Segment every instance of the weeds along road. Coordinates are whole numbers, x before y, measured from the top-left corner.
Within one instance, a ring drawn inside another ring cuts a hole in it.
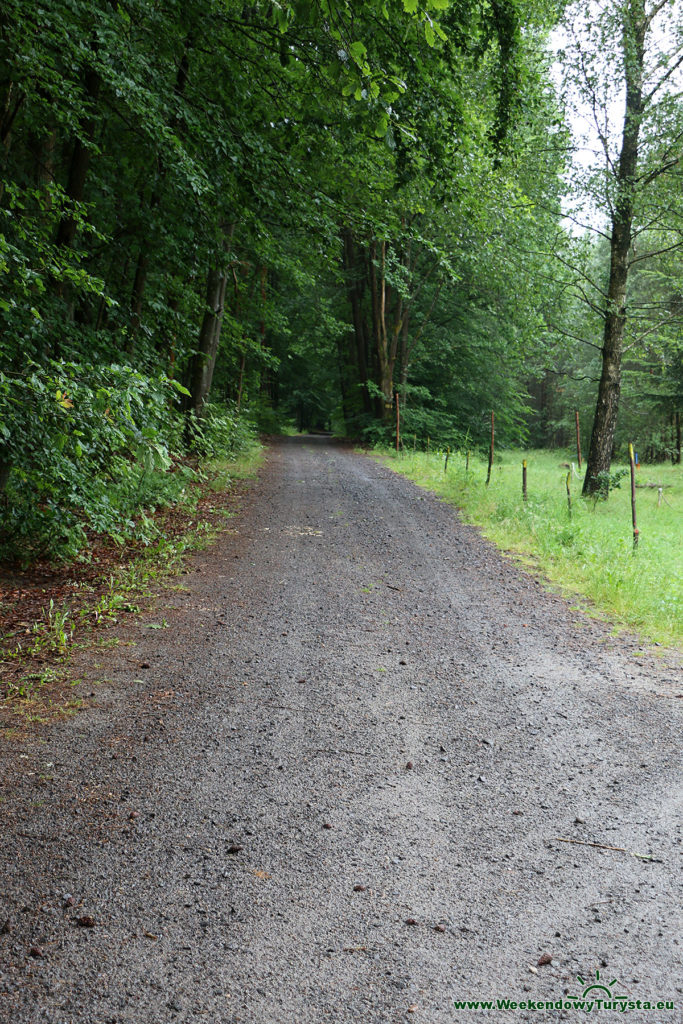
[[[184,592],[168,592],[167,630],[132,629],[138,645],[89,654],[74,671],[108,679],[89,709],[27,745],[4,742],[0,903],[0,1020],[5,1024],[160,1024],[195,1021],[283,1024],[577,1020],[585,1011],[537,1008],[538,1002],[567,1002],[597,980],[616,997],[675,1003],[675,1009],[634,1010],[627,1019],[653,1023],[683,1020],[681,783],[680,681],[665,663],[633,657],[633,645],[617,644],[503,559],[441,503],[369,459],[311,437],[277,444],[232,531],[194,561]],[[512,1013],[456,1008],[453,1001],[503,998],[534,1005]],[[595,1019],[617,1019],[617,1013],[594,1010]]]

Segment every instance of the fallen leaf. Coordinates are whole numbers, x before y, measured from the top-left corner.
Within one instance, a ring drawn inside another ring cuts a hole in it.
[[[41,948],[37,946],[32,946],[29,951],[29,955],[34,958],[43,958],[45,954]]]
[[[441,924],[436,924],[433,929],[437,932],[442,932],[442,933],[446,931],[446,929],[445,925]]]
[[[95,927],[96,922],[92,916],[88,915],[83,915],[76,919],[77,926],[85,928],[91,928]]]
[[[235,855],[243,851],[243,846],[236,844],[231,844],[227,849],[226,854]]]
[[[552,961],[552,955],[548,953],[542,954],[537,963],[537,966],[544,966],[550,964]]]
[[[272,876],[264,870],[258,869],[251,869],[251,873],[256,877],[263,879],[270,879]]]
[[[405,924],[410,926],[414,926],[418,924],[417,920],[413,918],[409,918],[405,920]]]
[[[362,884],[358,884],[353,887],[353,891],[356,892],[362,892],[366,891],[366,886]]]
[[[406,770],[410,770],[413,769],[413,763],[412,761],[408,761],[406,764]]]

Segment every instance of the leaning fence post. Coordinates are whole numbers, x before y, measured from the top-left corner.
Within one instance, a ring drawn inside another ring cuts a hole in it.
[[[527,499],[527,460],[523,460],[522,465],[522,483],[523,499],[526,503]]]
[[[469,471],[470,452],[469,448],[466,453],[466,468],[465,466],[466,475]]]
[[[631,501],[632,515],[633,537],[633,551],[635,552],[638,545],[639,531],[637,526],[636,507],[635,465],[634,451],[633,444],[629,442],[629,455],[631,482]]]
[[[450,452],[450,447],[447,447],[446,452],[444,468],[444,473],[448,472],[447,471],[448,463]]]

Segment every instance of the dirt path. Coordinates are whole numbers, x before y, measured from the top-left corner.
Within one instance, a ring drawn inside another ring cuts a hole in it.
[[[626,1019],[643,1022],[683,1021],[681,783],[680,681],[672,668],[618,651],[603,633],[507,563],[444,505],[365,457],[311,439],[277,445],[233,532],[198,559],[166,614],[170,630],[136,630],[137,646],[83,660],[93,679],[107,677],[91,709],[25,748],[4,743],[0,813],[0,1021],[15,1024],[166,1024],[195,1021],[283,1024],[577,1020],[586,1014],[575,1010],[456,1010],[454,999],[568,1000],[599,978],[617,997],[677,1002],[674,1010],[634,1010]]]

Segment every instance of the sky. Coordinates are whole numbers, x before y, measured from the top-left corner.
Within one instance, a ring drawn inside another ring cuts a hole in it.
[[[578,0],[569,6],[565,23],[553,31],[550,42],[555,53],[554,78],[558,94],[564,99],[574,144],[572,170],[568,176],[573,183],[585,182],[590,172],[606,168],[605,144],[612,160],[617,163],[624,121],[625,95],[619,24],[615,17],[619,4],[613,0]],[[646,91],[661,77],[662,69],[656,56],[662,51],[683,57],[683,0],[675,0],[666,5],[653,20],[646,50]],[[606,228],[608,207],[594,197],[580,196],[573,190],[567,204],[567,213],[576,217],[570,223],[576,232]],[[683,63],[673,73],[661,91],[661,95],[683,94]],[[592,87],[595,103],[588,97]]]

